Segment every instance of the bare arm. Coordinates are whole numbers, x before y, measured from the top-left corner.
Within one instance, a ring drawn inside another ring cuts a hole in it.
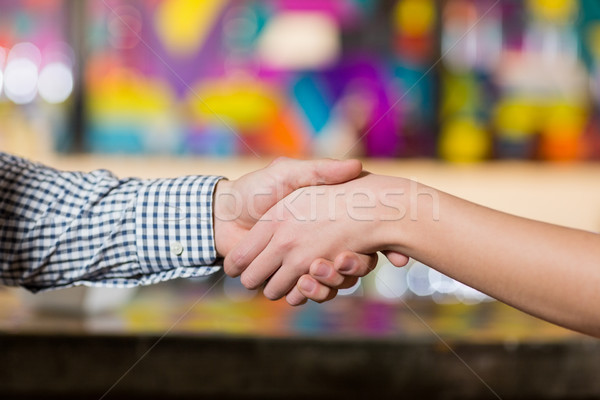
[[[418,195],[417,203],[408,206],[419,207],[418,218],[414,221],[400,221],[398,230],[388,225],[388,234],[393,237],[396,244],[392,247],[458,280],[526,312],[563,326],[600,337],[600,235],[521,218],[483,207],[448,194],[418,185],[420,190],[426,189],[432,196]],[[439,220],[435,221],[432,217],[435,206],[439,208]]]
[[[293,213],[272,209],[265,220],[255,226],[247,237],[225,260],[225,267],[231,275],[242,274],[242,282],[249,287],[255,287],[271,276],[264,292],[271,299],[296,292],[311,298],[311,293],[302,290],[300,285],[291,288],[301,275],[313,271],[314,261],[321,258],[333,260],[336,255],[346,252],[368,253],[376,250],[392,251],[412,257],[460,281],[533,315],[566,327],[600,337],[600,235],[521,218],[487,208],[402,178],[368,175],[345,184],[323,188],[325,196],[316,196],[308,187],[306,199],[296,195],[291,202]],[[363,275],[370,271],[358,267],[353,271],[342,271],[336,262],[336,267],[342,275]],[[355,193],[376,193],[375,200]],[[339,212],[340,204],[347,205],[345,212]],[[332,215],[331,204],[338,204],[336,211]],[[322,283],[331,283],[324,279],[316,279]]]

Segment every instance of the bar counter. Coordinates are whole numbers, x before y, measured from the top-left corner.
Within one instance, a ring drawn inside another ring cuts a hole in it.
[[[514,399],[584,399],[600,397],[600,341],[540,321],[495,301],[475,305],[453,304],[440,305],[428,300],[411,299],[389,302],[357,296],[343,297],[326,304],[291,308],[283,301],[269,302],[260,295],[245,301],[228,299],[220,290],[209,290],[218,277],[206,282],[179,281],[140,289],[128,304],[113,312],[87,316],[36,313],[23,302],[21,293],[13,289],[0,290],[0,394],[3,399],[163,399],[219,398],[223,399],[324,398],[351,398]]]

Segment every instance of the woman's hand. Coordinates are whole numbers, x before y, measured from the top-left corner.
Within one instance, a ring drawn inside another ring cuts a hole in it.
[[[338,185],[305,188],[294,192],[272,208],[261,218],[248,234],[225,258],[225,271],[232,276],[241,275],[242,284],[253,290],[269,279],[264,291],[265,296],[271,299],[278,299],[290,292],[300,277],[308,272],[314,261],[320,259],[331,260],[340,255],[340,266],[347,252],[372,257],[368,262],[356,264],[365,272],[373,267],[375,251],[388,250],[387,245],[398,242],[396,228],[392,223],[405,217],[406,211],[402,197],[406,194],[404,186],[406,180],[369,174],[365,174],[360,178]],[[322,282],[333,285],[333,289],[342,285],[338,276],[325,276]],[[298,304],[299,293],[293,291],[288,298],[291,304]],[[320,263],[314,263],[315,274]],[[322,300],[332,295],[331,290]],[[347,286],[353,281],[344,282]]]

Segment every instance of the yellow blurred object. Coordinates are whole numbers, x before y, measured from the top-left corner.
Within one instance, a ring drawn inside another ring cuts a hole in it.
[[[544,119],[542,129],[543,134],[550,137],[567,139],[570,138],[576,138],[582,136],[584,131],[587,120],[587,116],[584,109],[575,105],[566,103],[558,103],[548,107],[544,111]]]
[[[574,0],[529,0],[528,4],[532,12],[538,17],[551,22],[560,23],[571,21],[575,16],[579,9],[578,1]]]
[[[202,120],[209,120],[221,124],[220,118],[232,123],[238,128],[253,128],[263,125],[274,118],[277,113],[282,102],[277,95],[276,91],[262,83],[250,80],[239,80],[225,80],[206,82],[197,87],[194,92],[189,95],[188,100],[194,114]]]
[[[502,136],[513,138],[518,138],[535,133],[538,129],[538,108],[534,102],[523,99],[504,99],[498,103],[495,112],[495,127]]]
[[[162,114],[171,112],[175,102],[174,94],[168,84],[162,81],[143,78],[130,71],[122,69],[114,70],[97,83],[93,90],[89,91],[88,105],[94,116],[113,118],[118,114],[129,118],[143,116],[153,118]]]
[[[432,0],[399,0],[396,5],[393,12],[393,20],[396,31],[409,36],[420,36],[428,34],[432,32],[435,26],[436,16],[435,5]]]
[[[440,114],[443,119],[462,113],[475,113],[481,105],[481,98],[480,89],[473,76],[467,74],[461,75],[446,73],[442,75],[442,91],[444,94],[441,99]]]
[[[172,54],[180,56],[187,56],[197,52],[199,48],[204,42],[208,34],[217,20],[219,14],[227,2],[224,0],[203,0],[199,1],[193,0],[165,0],[160,3],[155,16],[155,22],[157,34],[165,46]]]
[[[491,142],[488,134],[481,125],[472,119],[464,117],[462,117],[448,121],[442,129],[439,144],[439,149],[441,157],[452,162],[471,162],[483,160],[488,156],[491,149]]]

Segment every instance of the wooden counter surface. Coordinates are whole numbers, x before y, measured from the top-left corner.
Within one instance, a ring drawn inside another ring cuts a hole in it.
[[[330,399],[496,399],[600,399],[600,341],[574,333],[528,316],[499,302],[489,302],[474,306],[460,304],[446,305],[415,299],[392,303],[357,297],[343,297],[322,305],[312,304],[292,309],[282,301],[270,302],[259,296],[247,302],[231,301],[215,290],[205,295],[207,286],[183,280],[142,289],[131,303],[113,313],[93,316],[37,315],[22,305],[12,291],[0,290],[0,399],[54,399],[69,400],[128,399]]]

